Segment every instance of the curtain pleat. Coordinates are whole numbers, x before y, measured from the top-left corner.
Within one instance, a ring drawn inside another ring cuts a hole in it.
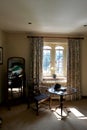
[[[38,84],[38,88],[39,86],[39,85],[42,79],[42,64],[43,50],[43,38],[41,37],[31,37],[30,39],[31,43],[30,41],[31,45],[31,56],[30,71],[30,79],[32,80],[33,78],[33,82],[37,82]]]
[[[68,58],[67,63],[67,85],[68,87],[72,87],[73,89],[73,87],[77,89],[77,93],[78,94],[74,95],[76,99],[80,99],[81,97],[81,85],[80,70],[80,40],[78,39],[69,39],[68,42],[68,56],[67,60]],[[72,95],[71,97],[70,95],[70,99],[73,99]]]

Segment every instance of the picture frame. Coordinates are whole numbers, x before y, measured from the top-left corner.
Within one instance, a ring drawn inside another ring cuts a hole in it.
[[[0,47],[0,65],[3,64],[3,49],[4,48]]]

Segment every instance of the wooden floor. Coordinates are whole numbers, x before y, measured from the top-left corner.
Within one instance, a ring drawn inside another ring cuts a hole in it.
[[[71,112],[69,116],[65,119],[64,120],[60,120],[60,118],[56,116],[54,112],[53,112],[49,109],[41,109],[39,113],[39,116],[36,116],[36,113],[30,108],[31,109],[27,109],[27,104],[21,104],[13,106],[12,106],[10,111],[8,111],[6,107],[1,107],[0,110],[0,116],[2,117],[3,121],[2,128],[1,126],[0,130],[87,130],[87,99],[82,99],[82,100],[70,102],[66,102],[65,105],[67,105],[70,109],[71,107]],[[58,103],[58,102],[54,100],[52,103],[52,108],[56,108],[55,107]]]

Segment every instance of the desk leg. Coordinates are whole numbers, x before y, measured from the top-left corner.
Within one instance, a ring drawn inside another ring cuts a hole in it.
[[[63,109],[63,95],[60,95],[60,103],[61,115],[62,118],[63,114],[62,116]]]

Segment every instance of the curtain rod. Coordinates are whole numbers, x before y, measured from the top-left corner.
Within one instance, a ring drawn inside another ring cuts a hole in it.
[[[82,39],[83,41],[84,37],[57,37],[45,36],[27,36],[27,38],[34,38],[38,37],[49,38],[56,38],[69,39]]]

